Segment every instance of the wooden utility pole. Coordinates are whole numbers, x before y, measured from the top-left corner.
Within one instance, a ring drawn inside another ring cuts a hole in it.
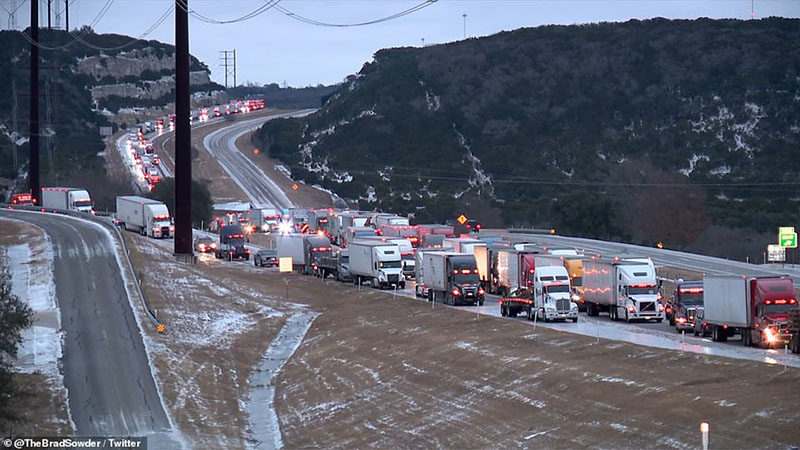
[[[28,174],[30,191],[37,205],[41,205],[41,191],[39,173],[39,60],[39,0],[30,0],[31,43],[30,52],[30,96],[29,100],[30,104],[29,111],[29,167]]]
[[[191,182],[192,178],[191,153],[191,131],[189,118],[190,110],[190,67],[189,44],[188,15],[188,0],[176,0],[175,15],[175,49],[176,85],[175,152],[175,220],[174,253],[180,259],[187,258],[193,256],[192,239],[191,210]]]

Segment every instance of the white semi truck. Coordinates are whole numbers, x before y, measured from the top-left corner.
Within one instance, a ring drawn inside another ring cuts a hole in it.
[[[354,284],[359,284],[367,280],[373,287],[382,288],[395,286],[401,289],[405,288],[405,278],[402,272],[401,252],[397,245],[370,239],[361,240],[357,239],[350,243],[349,247],[350,270]]]
[[[585,260],[583,264],[583,298],[589,316],[597,316],[601,311],[608,312],[612,320],[624,319],[628,321],[635,320],[654,320],[661,323],[665,317],[665,308],[661,301],[654,265],[649,258],[632,258],[612,261]]]
[[[159,201],[138,196],[121,196],[116,198],[116,213],[121,225],[130,231],[135,231],[152,238],[167,238],[172,237],[174,229],[170,217],[169,211],[166,205]]]
[[[77,211],[88,213],[93,213],[93,204],[89,193],[86,189],[76,188],[54,187],[42,187],[42,208],[48,208]]]

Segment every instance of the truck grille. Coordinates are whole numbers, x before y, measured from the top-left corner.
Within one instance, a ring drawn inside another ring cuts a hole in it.
[[[397,275],[388,275],[388,281],[391,283],[397,283],[399,280],[399,276]]]
[[[558,299],[556,302],[556,309],[560,312],[569,311],[571,305],[569,304],[572,302],[568,299]]]
[[[655,302],[640,302],[640,312],[643,313],[647,312],[651,313],[655,313],[656,309]]]

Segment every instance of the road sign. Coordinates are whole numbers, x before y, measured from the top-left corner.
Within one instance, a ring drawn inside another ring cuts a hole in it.
[[[779,227],[779,234],[788,234],[795,233],[795,228],[793,227]]]
[[[662,242],[658,242],[656,245],[657,248],[662,249],[664,248],[664,244]]]
[[[166,328],[164,324],[159,324],[157,327],[157,332],[160,333],[164,333]]]
[[[779,246],[786,248],[798,248],[797,241],[797,233],[785,233],[783,234],[779,234]]]
[[[463,214],[461,214],[457,219],[458,222],[462,225],[464,225],[468,220],[468,218]]]
[[[786,248],[779,245],[773,244],[768,244],[768,262],[785,262],[786,256]]]
[[[291,273],[292,271],[292,257],[281,257],[279,260],[279,269],[280,273]]]
[[[297,191],[299,188],[298,184],[293,184],[292,187],[293,190]]]

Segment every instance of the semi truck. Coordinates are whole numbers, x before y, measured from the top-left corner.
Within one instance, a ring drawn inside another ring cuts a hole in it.
[[[474,255],[446,251],[444,252],[424,252],[422,259],[425,286],[427,290],[429,302],[441,301],[446,304],[455,305],[462,304],[483,305],[485,292],[481,286],[476,263]]]
[[[349,249],[340,249],[340,250],[328,256],[320,257],[317,261],[317,265],[315,275],[322,278],[326,278],[331,274],[337,281],[348,282],[353,280],[349,270]]]
[[[304,244],[305,235],[298,233],[282,233],[275,237],[275,245],[277,252],[278,259],[289,257],[292,258],[292,262],[293,270],[302,272],[305,271],[306,260],[306,256]]]
[[[559,320],[578,322],[578,306],[574,301],[569,276],[565,267],[554,260],[552,265],[545,265],[547,261],[539,261],[539,267],[535,269],[533,289],[521,288],[504,297],[500,302],[501,315],[513,317],[524,312],[529,320],[539,318],[544,321]]]
[[[347,231],[344,235],[344,237],[340,244],[343,247],[348,247],[353,240],[361,238],[368,238],[377,236],[376,232],[373,228],[364,226],[352,226],[354,227],[349,227]]]
[[[416,297],[429,298],[428,289],[425,282],[425,267],[423,263],[424,255],[431,252],[441,252],[445,251],[439,248],[435,249],[432,248],[428,249],[417,249],[415,253],[415,293]]]
[[[695,317],[698,309],[704,307],[703,296],[703,284],[702,280],[694,281],[687,281],[679,280],[675,286],[675,290],[665,306],[665,314],[671,326],[675,326],[677,332],[686,331],[690,331],[694,329]]]
[[[661,323],[665,316],[665,309],[661,301],[656,278],[655,268],[650,258],[633,258],[609,261],[601,261],[597,259],[585,260],[583,264],[583,279],[584,295],[583,299],[589,316],[598,316],[600,312],[607,312],[612,320],[624,319],[629,322],[633,320],[654,320]]]
[[[121,226],[130,231],[135,231],[152,238],[169,238],[173,236],[174,227],[171,222],[170,214],[167,205],[157,200],[136,196],[120,196],[116,198],[116,216],[119,221]]]
[[[406,279],[411,279],[415,277],[415,271],[416,263],[413,246],[411,244],[407,239],[398,238],[383,236],[375,236],[358,237],[358,239],[370,239],[391,244],[397,245],[400,250],[402,263],[403,274]]]
[[[361,240],[357,239],[349,244],[350,272],[353,277],[353,283],[359,285],[363,282],[369,282],[373,287],[381,289],[394,286],[401,289],[405,288],[405,281],[402,271],[402,261],[399,246],[374,240]]]
[[[309,210],[308,213],[309,233],[317,233],[321,231],[325,235],[329,235],[329,223],[331,218],[329,209],[317,209],[313,210]]]
[[[250,225],[253,226],[254,231],[261,232],[270,232],[276,230],[280,219],[280,214],[277,210],[269,208],[251,208],[247,214]]]
[[[304,268],[304,274],[313,274],[318,264],[319,258],[331,256],[333,249],[330,241],[326,236],[308,235],[303,239],[304,247],[304,259],[305,263]]]
[[[497,282],[494,288],[494,293],[507,296],[513,291],[521,287],[529,289],[533,289],[533,277],[536,266],[535,257],[538,253],[534,252],[522,251],[514,249],[500,249],[498,253],[496,265],[497,277]]]
[[[364,227],[368,218],[367,214],[359,211],[344,211],[335,216],[331,229],[332,239],[334,243],[341,246],[343,242],[345,242],[347,230],[351,227]]]
[[[220,228],[219,237],[219,243],[215,251],[215,257],[218,259],[226,259],[230,261],[237,259],[249,260],[250,256],[250,252],[245,245],[245,234],[242,225],[227,225]]]
[[[42,187],[42,207],[47,208],[75,211],[89,213],[93,213],[93,204],[89,193],[86,189],[75,188],[53,187]]]
[[[419,248],[421,241],[419,237],[417,227],[412,225],[406,226],[393,225],[382,228],[383,235],[387,237],[402,238],[408,240],[411,244],[413,248]]]
[[[569,275],[573,291],[577,296],[576,302],[580,311],[584,311],[586,309],[582,300],[584,291],[583,284],[583,265],[584,257],[569,256],[565,256],[563,262],[565,268]]]
[[[789,313],[798,309],[797,297],[794,290],[792,279],[786,276],[769,277],[705,275],[703,283],[704,320],[710,328],[713,341],[724,341],[736,334],[741,334],[743,345],[748,346],[774,347],[781,348],[791,343],[793,336],[789,324]]]

